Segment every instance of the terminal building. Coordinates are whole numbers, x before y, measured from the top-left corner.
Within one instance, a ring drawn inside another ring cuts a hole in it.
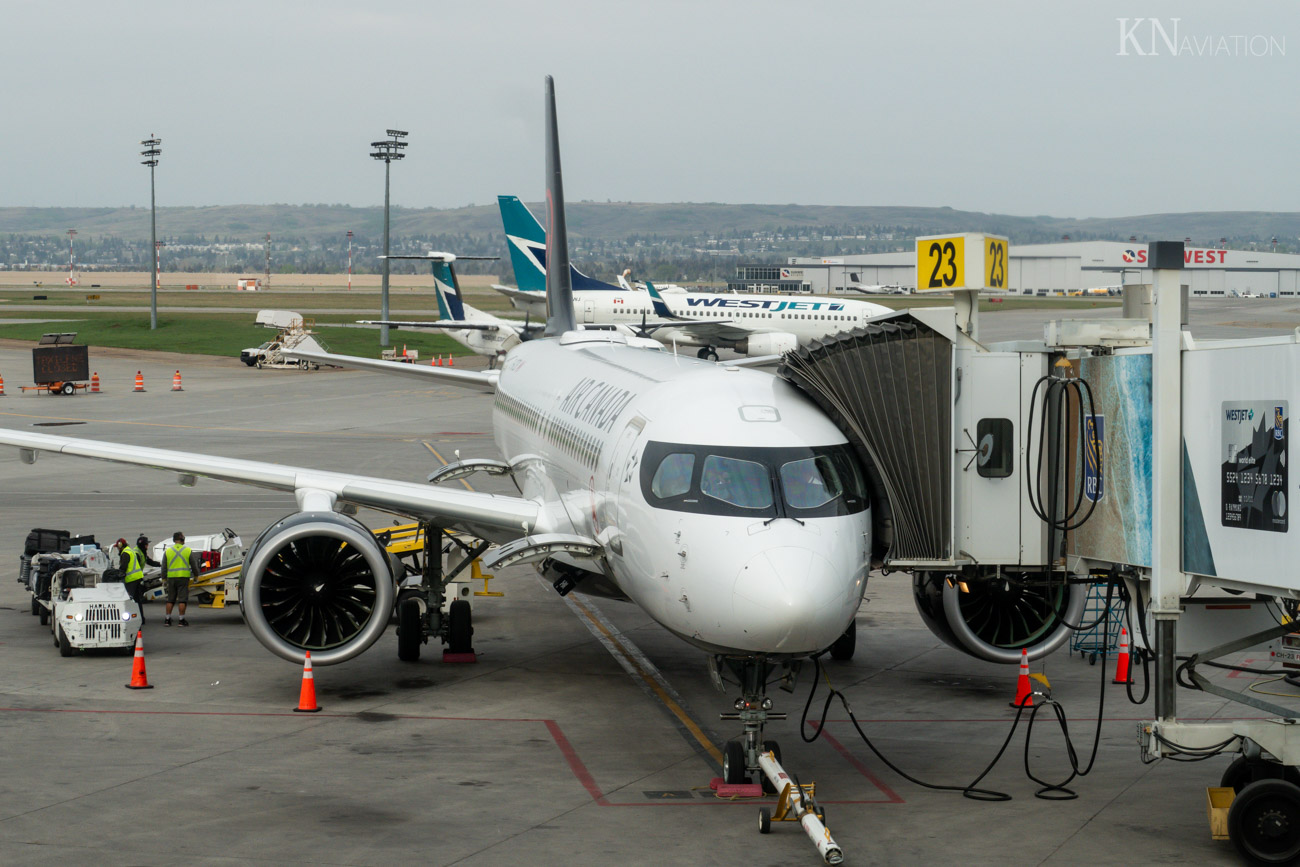
[[[1147,244],[1135,242],[1088,241],[1032,245],[1011,245],[1008,257],[1008,290],[1015,294],[1036,295],[1069,294],[1112,287],[1152,282],[1152,272],[1147,266]],[[727,291],[769,293],[858,294],[854,287],[895,286],[914,291],[916,282],[914,251],[824,258],[791,257],[785,265],[740,265]],[[1192,296],[1242,296],[1251,295],[1285,297],[1300,295],[1300,255],[1268,252],[1188,247],[1185,251],[1185,281]]]

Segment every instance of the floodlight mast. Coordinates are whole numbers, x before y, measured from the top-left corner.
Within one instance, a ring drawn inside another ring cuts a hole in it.
[[[385,163],[385,190],[384,213],[383,258],[381,289],[381,319],[386,323],[389,319],[389,261],[388,257],[390,248],[390,173],[391,163],[404,157],[402,151],[408,144],[400,140],[409,134],[405,131],[389,129],[385,133],[391,138],[371,143],[372,157]],[[387,323],[380,326],[380,346],[389,347],[389,333]]]
[[[150,168],[151,190],[151,246],[155,253],[152,265],[151,298],[151,330],[156,330],[157,326],[158,248],[156,232],[156,213],[154,172],[159,160],[161,139],[152,134],[150,138],[139,142],[146,147],[140,153],[145,159],[140,163]]]

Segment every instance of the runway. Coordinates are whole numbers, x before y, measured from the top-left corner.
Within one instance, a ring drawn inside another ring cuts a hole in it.
[[[191,628],[162,628],[159,606],[149,606],[145,645],[152,691],[126,691],[131,660],[117,656],[60,657],[15,580],[23,536],[34,526],[95,533],[100,541],[234,528],[248,544],[270,522],[294,511],[293,497],[206,480],[182,489],[172,473],[45,455],[30,467],[5,448],[0,451],[0,728],[0,861],[17,865],[86,858],[98,864],[259,863],[496,865],[501,863],[790,865],[819,863],[805,836],[792,824],[758,836],[755,803],[720,802],[706,788],[719,769],[708,747],[736,733],[716,717],[736,696],[712,689],[702,654],[664,631],[631,605],[557,594],[526,566],[503,570],[491,584],[506,597],[475,599],[475,665],[442,664],[431,645],[418,663],[399,663],[393,629],[354,662],[315,670],[321,715],[295,715],[301,669],[269,655],[242,624],[238,610],[191,609]],[[1106,698],[1096,769],[1069,784],[1077,800],[1042,801],[1023,770],[1026,753],[1037,776],[1057,782],[1070,774],[1059,729],[1040,715],[1027,750],[1023,720],[1002,761],[980,785],[1012,794],[1011,802],[989,803],[919,787],[895,775],[864,744],[838,704],[831,708],[823,739],[805,745],[797,722],[813,683],[808,670],[791,693],[772,692],[791,720],[770,726],[788,768],[816,788],[848,863],[1084,864],[1239,863],[1230,844],[1208,839],[1203,787],[1216,784],[1226,762],[1140,764],[1134,728],[1153,708],[1131,705],[1105,669],[1061,652],[1039,665],[1070,720],[1070,734],[1084,761],[1091,748],[1099,694]],[[30,367],[30,350],[9,342],[0,348],[0,368],[11,393],[0,401],[0,426],[419,481],[445,457],[497,456],[490,432],[490,397],[354,371],[255,370],[230,359],[90,350],[106,393],[65,397],[12,393]],[[928,782],[965,786],[989,763],[1012,725],[1015,670],[976,661],[946,647],[925,629],[913,608],[908,575],[873,576],[859,617],[856,659],[827,665],[826,678],[844,693],[872,741],[895,765]],[[1252,299],[1193,318],[1205,337],[1295,329],[1296,303]],[[1042,310],[980,320],[990,339],[1041,339]],[[1180,717],[1231,717],[1243,708],[1180,690]],[[508,481],[471,478],[477,489],[514,492]],[[1216,680],[1245,690],[1252,680],[1219,673]],[[363,523],[382,527],[392,516],[362,511]],[[143,370],[148,392],[130,393],[135,370]],[[179,363],[185,391],[168,390]],[[825,685],[812,703],[819,719]]]

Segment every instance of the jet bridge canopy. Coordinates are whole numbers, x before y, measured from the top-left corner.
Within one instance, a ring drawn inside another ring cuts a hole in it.
[[[890,559],[919,560],[946,560],[951,558],[952,518],[953,343],[944,335],[907,313],[803,346],[785,356],[777,373],[807,393],[845,433],[866,470],[877,514],[875,532],[878,550],[887,549]]]

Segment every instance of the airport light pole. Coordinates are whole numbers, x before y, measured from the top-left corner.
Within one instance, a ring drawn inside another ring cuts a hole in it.
[[[145,158],[142,163],[150,168],[151,188],[151,246],[155,253],[153,259],[151,289],[151,330],[157,330],[157,300],[158,270],[154,171],[158,163],[158,158],[161,153],[160,147],[161,139],[151,134],[151,138],[140,142],[146,149],[140,152]]]
[[[352,275],[353,271],[352,254],[353,231],[349,229],[347,233],[348,245],[348,280],[347,287],[349,291],[352,289]]]
[[[386,322],[389,318],[389,254],[390,222],[389,218],[390,204],[390,173],[391,163],[404,157],[402,151],[408,144],[402,140],[409,134],[405,131],[389,129],[385,132],[390,138],[372,143],[372,158],[385,162],[385,188],[383,250],[383,265],[381,285],[381,319]],[[388,325],[380,325],[380,338],[381,346],[387,347],[389,343]]]

